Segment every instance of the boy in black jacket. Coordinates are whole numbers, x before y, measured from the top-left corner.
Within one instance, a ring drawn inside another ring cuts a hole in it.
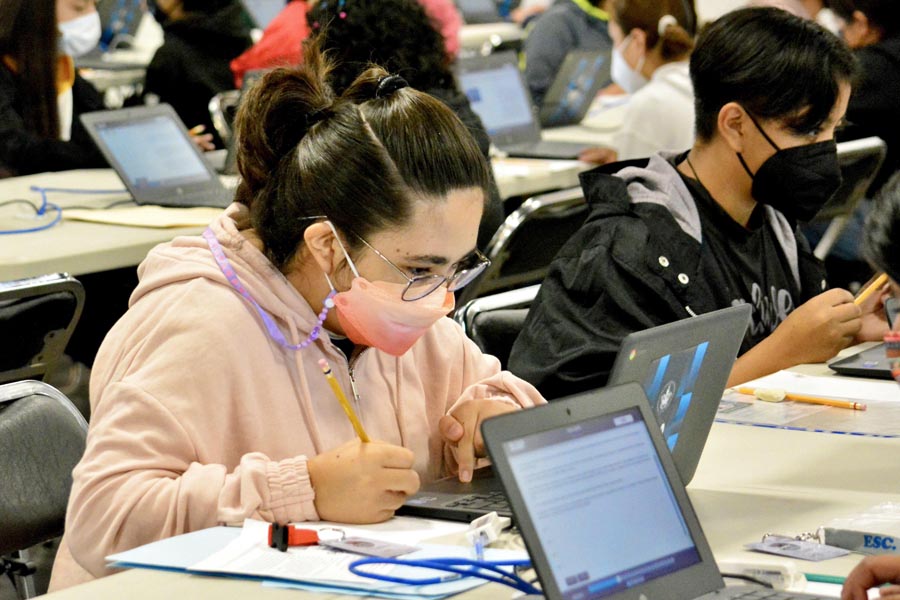
[[[875,301],[860,309],[846,290],[826,290],[825,271],[796,231],[797,222],[811,219],[841,183],[833,132],[845,112],[856,67],[853,57],[837,38],[817,25],[771,7],[734,11],[712,24],[701,35],[690,63],[695,92],[697,141],[691,151],[599,168],[582,176],[582,185],[592,210],[584,226],[557,255],[510,356],[510,370],[535,385],[545,397],[553,398],[604,385],[623,337],[629,333],[740,303],[753,305],[752,321],[730,379],[731,386],[799,363],[824,361],[857,339],[880,339],[887,327],[873,314]]]

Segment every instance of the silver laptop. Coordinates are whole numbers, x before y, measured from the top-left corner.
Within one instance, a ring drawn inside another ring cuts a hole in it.
[[[217,175],[191,140],[183,122],[168,104],[155,105],[81,114],[81,120],[97,146],[122,180],[137,204],[152,204],[176,207],[207,206],[224,208],[232,201],[232,195],[221,183]]]
[[[586,50],[574,50],[567,54],[551,86],[546,93],[539,114],[541,126],[545,128],[578,124],[583,120],[599,90],[611,83],[611,64],[609,52]]]
[[[485,56],[462,58],[457,62],[456,73],[460,87],[466,95],[473,109],[480,118],[491,140],[496,147],[510,156],[521,157],[563,159],[576,159],[581,152],[593,145],[582,143],[542,140],[540,126],[532,107],[532,100],[517,64],[517,58],[515,52],[500,52]]]
[[[533,409],[508,414],[485,421],[481,428],[494,468],[503,485],[546,598],[553,600],[631,600],[653,598],[701,599],[736,598],[770,599],[815,598],[804,594],[780,594],[769,589],[744,585],[726,588],[707,541],[640,385],[632,383],[577,395]]]
[[[630,334],[623,341],[610,374],[608,385],[636,382],[641,384],[646,394],[683,482],[689,484],[694,474],[734,363],[751,318],[750,304],[743,304]]]

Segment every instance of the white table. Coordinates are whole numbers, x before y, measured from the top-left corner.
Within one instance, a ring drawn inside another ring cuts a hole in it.
[[[0,236],[0,281],[10,280],[61,271],[79,275],[126,267],[136,266],[154,245],[168,241],[177,236],[197,234],[202,229],[197,227],[158,229],[97,224],[64,220],[47,230],[32,233]],[[590,166],[576,161],[556,161],[513,159],[497,159],[495,167],[498,185],[504,198],[516,195],[530,195],[551,189],[570,187],[578,184],[578,173]],[[124,185],[112,169],[98,169],[48,173],[0,180],[0,201],[23,198],[40,205],[40,195],[28,188],[33,185],[77,189],[124,189]],[[64,207],[81,206],[103,207],[118,200],[126,200],[131,197],[125,191],[121,194],[85,195],[54,193],[48,196],[49,201]],[[35,221],[31,209],[21,206],[0,207],[0,229],[17,229],[31,227],[48,220]]]

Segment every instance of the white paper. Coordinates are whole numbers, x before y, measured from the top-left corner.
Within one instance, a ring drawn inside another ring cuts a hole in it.
[[[828,398],[843,399],[867,403],[882,402],[889,402],[900,403],[900,387],[893,381],[878,381],[862,378],[805,375],[791,371],[781,371],[773,374],[744,384],[740,387],[780,389],[788,392]]]

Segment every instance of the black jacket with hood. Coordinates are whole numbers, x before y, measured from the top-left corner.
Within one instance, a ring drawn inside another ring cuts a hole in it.
[[[726,307],[716,305],[710,291],[721,284],[700,269],[702,236],[701,222],[694,199],[671,161],[672,155],[656,155],[650,158],[603,167],[581,174],[581,183],[591,210],[585,224],[557,255],[513,347],[508,369],[534,385],[548,400],[605,385],[623,339],[630,333]],[[791,268],[791,275],[801,291],[800,303],[822,292],[825,286],[825,273],[821,262],[812,255],[804,239],[795,233],[796,227],[779,212],[766,205],[765,215]]]
[[[145,102],[150,93],[162,102],[171,104],[188,128],[203,124],[208,132],[213,133],[217,145],[221,147],[221,141],[215,133],[208,108],[209,100],[219,92],[234,89],[234,80],[230,67],[230,61],[251,46],[249,27],[245,20],[239,3],[231,2],[212,14],[193,12],[184,18],[163,23],[164,43],[156,52],[147,69],[144,91]]]

